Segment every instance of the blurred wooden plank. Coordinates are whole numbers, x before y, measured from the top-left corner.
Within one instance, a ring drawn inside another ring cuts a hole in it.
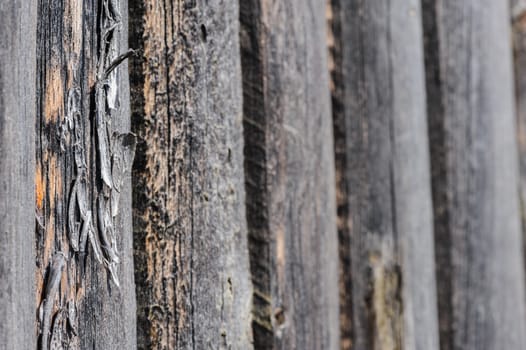
[[[127,65],[123,62],[111,73],[105,73],[119,54],[127,52],[127,1],[75,1],[39,0],[38,5],[37,66],[36,177],[36,280],[37,296],[32,305],[40,349],[52,349],[66,347],[70,349],[136,349],[136,315],[133,273],[130,171],[135,138],[127,133],[130,126],[129,91]]]
[[[34,186],[35,160],[34,156],[35,90],[34,80],[36,65],[36,0],[12,0],[3,2],[0,7],[0,199],[0,349],[33,349],[37,346],[34,331],[34,301],[35,297],[34,284]]]
[[[344,293],[351,298],[344,300],[341,319],[347,320],[342,329],[342,349],[438,349],[438,333],[434,265],[432,209],[429,165],[420,3],[416,0],[387,2],[376,2],[332,0],[330,17],[332,48],[333,106],[337,167],[341,197],[340,228],[341,260],[346,269],[342,274]]]
[[[509,6],[507,1],[482,0],[477,2],[449,0],[423,0],[426,47],[428,106],[432,159],[433,184],[441,343],[441,349],[526,349],[525,329],[526,325],[523,260],[518,193],[518,171],[511,49],[510,45]]]
[[[523,255],[526,250],[526,0],[511,0],[511,15],[514,55],[514,71],[516,104],[517,126],[517,132],[519,155],[520,187],[520,202],[523,239]]]
[[[252,349],[250,321],[252,287],[250,281],[244,201],[242,110],[239,41],[238,6],[236,1],[182,1],[132,0],[130,4],[131,23],[130,44],[139,51],[140,59],[134,59],[131,71],[132,90],[133,128],[139,139],[134,174],[134,221],[136,274],[138,309],[138,347],[152,349]]]
[[[318,0],[269,1],[252,0],[240,2],[241,37],[243,82],[247,210],[252,277],[254,285],[254,344],[256,349],[339,349],[338,292],[338,255],[336,223],[334,168],[326,39],[325,2]]]

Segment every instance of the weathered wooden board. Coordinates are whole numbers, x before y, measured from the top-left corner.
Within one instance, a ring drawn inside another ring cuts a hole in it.
[[[326,38],[325,2],[320,0],[267,1],[251,0],[240,2],[244,110],[245,166],[247,197],[247,211],[252,278],[254,285],[254,344],[256,349],[339,349],[338,290],[338,242],[336,224],[334,162]]]
[[[35,120],[35,86],[34,81],[36,65],[36,0],[13,0],[0,3],[0,282],[0,350],[21,349],[35,349],[37,339],[34,335],[34,301],[35,295],[33,279],[34,269],[34,180],[35,168],[33,127]]]
[[[441,0],[424,0],[424,21],[426,41],[426,52],[428,107],[432,160],[432,176],[434,201],[441,349],[526,349],[526,325],[523,260],[518,194],[518,176],[516,133],[508,1],[487,0],[473,1]]]
[[[434,264],[433,227],[429,164],[420,2],[416,0],[378,1],[350,1],[332,0],[329,16],[332,33],[330,37],[333,104],[339,199],[340,260],[345,268],[341,273],[342,303],[342,349],[438,349],[438,334]]]
[[[511,0],[511,19],[513,35],[515,92],[516,100],[517,132],[519,155],[520,185],[520,203],[523,238],[523,255],[526,250],[526,0]]]
[[[250,326],[252,289],[250,280],[244,203],[242,111],[239,43],[238,4],[234,1],[133,0],[130,4],[131,25],[130,45],[139,50],[139,58],[133,61],[131,72],[132,89],[133,127],[138,136],[137,158],[134,167],[134,226],[138,316],[138,346],[142,348],[163,349],[251,349],[252,335]]]
[[[36,299],[33,303],[34,328],[38,333],[38,348],[43,349],[67,348],[72,349],[136,349],[136,319],[132,245],[131,187],[129,178],[135,143],[134,135],[128,134],[130,123],[129,90],[126,62],[111,70],[118,56],[127,51],[127,4],[126,0],[80,1],[39,0],[38,5],[37,65],[36,180]]]

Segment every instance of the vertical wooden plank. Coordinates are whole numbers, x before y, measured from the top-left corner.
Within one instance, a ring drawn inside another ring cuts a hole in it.
[[[523,244],[523,255],[526,250],[526,0],[511,0],[511,18],[513,34],[514,64],[514,70],[516,105],[517,125],[517,134],[519,155],[520,189],[520,202]]]
[[[338,190],[341,194],[340,229],[341,259],[348,268],[342,273],[344,294],[351,296],[342,303],[342,319],[348,320],[343,325],[342,349],[438,349],[438,333],[434,265],[433,229],[428,147],[420,4],[418,0],[382,1],[372,2],[355,0],[351,1],[331,0],[330,26],[333,32],[332,43],[333,110],[336,141],[337,172],[340,180]]]
[[[338,256],[336,224],[334,165],[326,43],[325,2],[320,0],[266,1],[252,0],[240,2],[241,37],[243,81],[245,147],[245,165],[251,270],[254,287],[254,344],[256,349],[337,349],[339,345],[338,294]]]
[[[426,38],[427,87],[430,98],[428,108],[431,142],[436,243],[441,345],[441,349],[521,349],[526,347],[524,328],[526,323],[522,245],[519,219],[517,149],[516,145],[508,2],[488,0],[479,1],[423,0]]]
[[[252,345],[250,324],[251,286],[249,274],[247,239],[244,203],[242,117],[239,45],[238,5],[236,1],[132,0],[130,11],[132,19],[130,38],[131,45],[139,50],[140,58],[134,61],[131,71],[133,111],[132,126],[139,138],[137,159],[134,168],[134,221],[136,274],[138,305],[138,346],[142,348],[163,349],[251,349]]]
[[[36,344],[34,333],[34,310],[33,306],[34,294],[33,276],[34,270],[34,237],[34,173],[35,169],[34,148],[35,93],[36,46],[36,0],[14,0],[3,2],[0,7],[0,199],[0,349],[34,349]]]
[[[40,0],[38,9],[37,63],[36,186],[36,286],[37,292],[34,310],[39,349],[52,349],[66,347],[70,349],[136,349],[136,318],[132,251],[130,170],[135,146],[135,137],[128,133],[130,117],[128,75],[125,63],[116,65],[119,55],[127,51],[127,4],[126,0],[110,1]]]

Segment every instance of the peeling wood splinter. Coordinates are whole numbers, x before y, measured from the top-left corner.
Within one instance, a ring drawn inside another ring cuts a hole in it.
[[[66,261],[65,255],[61,252],[57,252],[53,258],[50,267],[43,300],[39,310],[39,316],[41,328],[41,343],[40,345],[42,350],[47,350],[49,347],[49,338],[51,331],[51,322],[53,307],[57,294],[62,274]]]
[[[118,214],[118,195],[124,174],[130,170],[132,165],[136,141],[134,135],[130,133],[124,134],[113,133],[111,122],[112,110],[117,107],[115,101],[116,91],[116,77],[111,74],[116,67],[136,51],[130,50],[125,53],[115,57],[116,45],[113,32],[120,24],[121,18],[116,2],[105,0],[103,5],[104,15],[101,24],[100,54],[98,64],[98,80],[95,85],[95,125],[97,132],[97,149],[100,162],[99,167],[103,184],[97,197],[99,235],[101,246],[98,246],[98,240],[90,234],[90,239],[99,261],[101,260],[99,251],[103,252],[103,262],[116,286],[120,286],[116,269],[120,261],[113,219]],[[114,140],[124,140],[125,142],[114,142]]]

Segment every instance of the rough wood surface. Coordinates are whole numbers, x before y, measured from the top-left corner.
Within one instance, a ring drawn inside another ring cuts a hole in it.
[[[416,0],[368,2],[331,0],[330,24],[333,32],[332,91],[337,163],[337,171],[340,175],[341,208],[339,212],[342,259],[348,266],[344,274],[351,275],[342,286],[345,294],[350,295],[341,311],[347,322],[342,330],[342,349],[438,349],[438,333],[434,265],[432,208],[429,165],[420,3]]]
[[[524,276],[518,193],[518,172],[511,50],[510,44],[509,5],[507,1],[492,1],[424,0],[424,20],[426,39],[427,84],[432,163],[440,327],[442,349],[526,349]]]
[[[131,4],[132,30],[129,43],[138,50],[140,58],[135,60],[131,69],[134,130],[139,137],[137,157],[134,169],[134,220],[136,275],[138,303],[138,344],[140,348],[169,349],[251,349],[252,333],[250,328],[252,287],[250,282],[244,201],[242,117],[239,45],[238,7],[235,1],[132,0]]]
[[[339,349],[338,290],[338,249],[337,244],[334,169],[326,38],[325,2],[317,0],[269,1],[251,0],[240,2],[244,110],[245,162],[250,259],[254,292],[254,344],[256,349]]]
[[[36,185],[36,299],[33,303],[34,329],[38,332],[38,349],[66,348],[71,349],[136,349],[136,319],[133,271],[130,171],[135,138],[127,132],[130,126],[129,92],[127,67],[125,62],[110,71],[118,55],[127,51],[127,2],[123,0],[78,1],[39,0],[38,5],[37,67],[36,175],[34,180]]]
[[[35,102],[36,37],[36,0],[15,0],[2,2],[0,8],[0,236],[0,350],[21,349],[35,349],[37,339],[34,335],[34,285],[33,281],[34,265],[34,184],[35,161],[34,154],[34,142]]]

